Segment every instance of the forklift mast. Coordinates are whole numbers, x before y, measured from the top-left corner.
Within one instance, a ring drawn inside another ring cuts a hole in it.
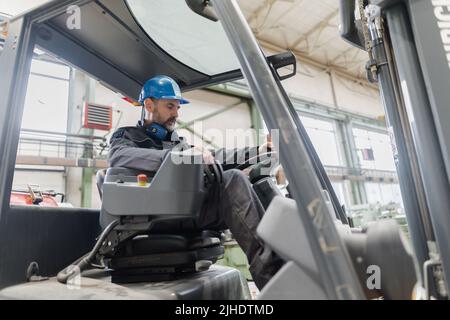
[[[450,278],[450,128],[447,124],[450,119],[450,109],[448,105],[450,94],[448,87],[450,83],[450,1],[404,0],[379,0],[365,1],[341,0],[341,36],[355,46],[368,51],[367,76],[370,82],[378,82],[385,109],[388,129],[394,134],[393,144],[397,147],[396,162],[405,209],[416,260],[416,269],[419,276],[419,281],[425,288],[426,297],[448,298],[448,286]],[[359,11],[360,19],[355,19],[355,11]]]

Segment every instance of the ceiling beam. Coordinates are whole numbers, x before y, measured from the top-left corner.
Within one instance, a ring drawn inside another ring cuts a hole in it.
[[[314,38],[314,41],[311,45],[308,41],[308,43],[307,51],[310,56],[317,48],[319,48],[324,44],[318,45],[319,41],[320,42],[322,34],[325,29],[325,28],[329,27],[329,24],[325,24],[318,29],[316,34]]]
[[[330,60],[330,64],[333,64],[337,62],[340,58],[345,57],[348,53],[357,48],[352,46],[349,46],[347,49],[341,52],[337,55],[331,59]]]
[[[275,19],[272,22],[270,26],[265,27],[260,30],[257,31],[260,33],[261,33],[266,30],[270,29],[275,28],[279,25],[278,24],[282,18],[284,18],[288,13],[293,11],[293,10],[304,2],[304,0],[299,0],[292,2],[290,6],[284,11]]]
[[[250,25],[254,20],[258,20],[257,19],[262,12],[267,8],[271,6],[277,0],[265,0],[263,4],[256,9],[250,16],[248,19],[248,24]]]
[[[329,21],[335,17],[339,12],[339,9],[336,9],[328,15],[318,23],[316,24],[304,34],[302,35],[292,43],[289,47],[293,49],[295,49],[299,44],[308,39],[309,36],[318,30],[328,25]]]
[[[362,69],[364,69],[360,67],[365,65],[368,60],[368,56],[365,56],[364,54],[364,58],[357,60],[357,58],[360,53],[358,50],[356,50],[353,55],[349,58],[348,59],[346,55],[344,63],[338,64],[340,63],[333,63],[334,65],[338,65],[343,67],[347,69],[357,68]]]

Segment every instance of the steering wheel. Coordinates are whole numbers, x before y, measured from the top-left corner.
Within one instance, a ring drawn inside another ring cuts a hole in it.
[[[215,159],[213,164],[204,164],[205,182],[205,186],[209,186],[215,183],[219,183],[219,184],[223,182],[223,173],[224,171],[222,165],[216,160]]]
[[[236,169],[243,170],[249,167],[256,166],[263,162],[266,163],[267,161],[271,163],[273,160],[272,155],[276,155],[278,153],[275,151],[267,151],[269,152],[262,153],[256,156],[254,156],[248,159],[243,163],[238,165],[236,168]],[[268,158],[253,164],[251,163],[255,160],[257,160],[263,156],[269,156]],[[279,163],[278,159],[277,161],[276,160],[277,164]]]
[[[277,157],[275,162],[273,155],[278,154],[274,151],[270,151],[248,159],[243,163],[238,165],[235,169],[242,170],[247,168],[252,167],[249,177],[252,184],[264,178],[272,175],[273,168],[277,167],[279,165],[279,161]],[[222,183],[223,179],[223,174],[224,170],[223,167],[218,160],[214,160],[214,164],[204,164],[205,181],[205,185],[208,186],[215,183]],[[255,160],[260,158],[263,156],[270,156],[255,164],[250,164]],[[262,171],[267,169],[271,174],[263,174]]]
[[[274,157],[278,153],[275,151],[270,151],[248,159],[248,160],[236,167],[236,169],[245,170],[243,169],[251,168],[249,175],[250,182],[253,184],[264,178],[268,177],[273,176],[274,168],[278,167],[279,163],[278,157]],[[263,156],[268,156],[258,162],[254,164],[249,164],[256,159],[260,159]]]

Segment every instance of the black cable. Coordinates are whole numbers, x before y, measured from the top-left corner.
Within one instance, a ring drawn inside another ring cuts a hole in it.
[[[223,182],[223,178],[224,170],[222,166],[218,160],[215,160],[215,162],[219,172],[219,183],[222,183]]]
[[[66,284],[69,278],[75,275],[79,269],[80,273],[88,268],[91,264],[104,242],[106,238],[110,233],[118,224],[120,220],[115,220],[109,224],[103,231],[99,237],[93,249],[88,253],[77,260],[69,266],[59,272],[57,276],[57,281],[63,284]]]
[[[270,155],[274,155],[278,153],[275,151],[269,151],[271,152],[262,153],[256,156],[252,157],[248,159],[243,163],[238,165],[236,168],[237,169],[242,170],[240,169],[245,169],[245,166],[249,164],[249,163],[255,159],[257,159],[261,157],[261,156]]]
[[[204,172],[206,176],[206,185],[209,186],[215,183],[217,183],[221,184],[223,180],[223,173],[224,171],[222,165],[216,160],[215,159],[213,164],[204,164]]]
[[[203,167],[206,180],[205,178],[205,185],[208,187],[214,183],[215,179],[213,173],[212,173],[209,165],[208,164],[204,164],[205,165]]]

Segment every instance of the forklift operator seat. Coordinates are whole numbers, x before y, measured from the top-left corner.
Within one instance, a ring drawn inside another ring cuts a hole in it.
[[[114,221],[119,221],[114,230],[119,233],[129,232],[134,236],[126,238],[110,253],[104,257],[107,264],[113,271],[112,280],[117,283],[124,282],[162,280],[170,279],[182,273],[205,270],[221,256],[224,251],[219,238],[221,234],[196,229],[195,220],[200,211],[205,194],[203,166],[201,154],[187,154],[172,151],[163,161],[158,171],[154,173],[119,167],[115,167],[97,172],[97,184],[102,200],[100,216],[100,225],[104,229]]]

